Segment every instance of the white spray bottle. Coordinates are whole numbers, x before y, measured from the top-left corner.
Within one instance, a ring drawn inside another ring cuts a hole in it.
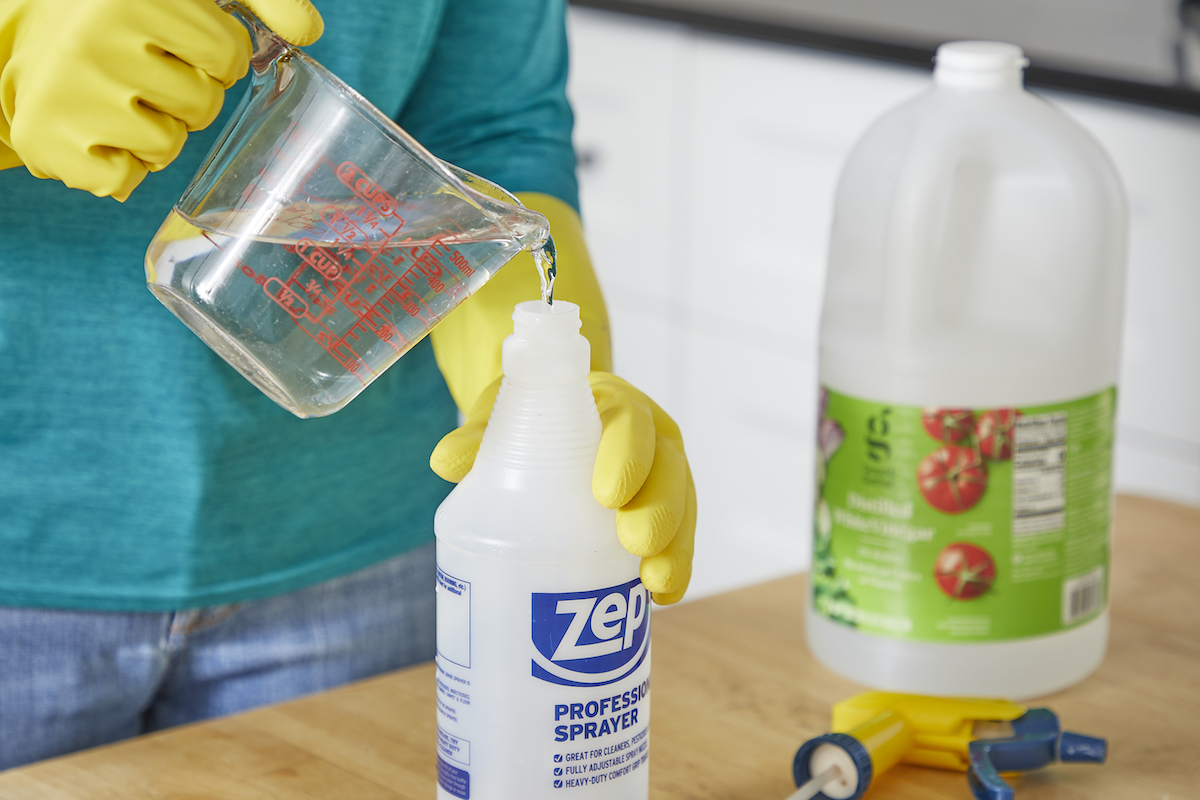
[[[578,306],[560,300],[550,305],[536,301],[518,304],[513,314],[514,333],[503,342],[504,379],[472,470],[437,511],[437,687],[439,800],[557,799],[567,792],[594,800],[635,800],[648,797],[650,597],[638,578],[639,559],[623,549],[616,536],[614,511],[600,506],[591,494],[591,480],[602,427],[588,381],[590,346],[581,334]]]

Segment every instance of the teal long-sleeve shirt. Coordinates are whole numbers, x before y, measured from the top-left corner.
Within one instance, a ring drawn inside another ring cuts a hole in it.
[[[431,541],[433,512],[450,488],[428,469],[428,456],[439,438],[455,425],[455,409],[426,341],[416,347],[342,411],[324,419],[300,420],[274,404],[214,354],[145,289],[143,258],[147,244],[185,188],[245,90],[241,84],[228,91],[223,115],[207,130],[192,135],[177,162],[146,179],[124,205],[32,177],[21,167],[0,172],[0,605],[117,610],[170,610],[239,601],[281,593],[363,567]],[[565,95],[567,56],[563,0],[317,0],[327,31],[307,52],[389,114],[436,155],[516,191],[542,191],[578,207],[570,111]]]

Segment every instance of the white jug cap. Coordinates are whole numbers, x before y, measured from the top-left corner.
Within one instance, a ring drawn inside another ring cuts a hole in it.
[[[951,86],[961,88],[1009,88],[1021,86],[1022,71],[1029,63],[1020,47],[1013,44],[985,41],[957,41],[943,44],[936,50],[934,80],[940,86]]]

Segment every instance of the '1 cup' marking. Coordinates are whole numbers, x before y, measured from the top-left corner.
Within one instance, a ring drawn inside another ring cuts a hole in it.
[[[332,258],[328,252],[319,247],[309,239],[303,239],[294,246],[294,252],[318,272],[328,279],[337,279],[342,272],[342,265]]]

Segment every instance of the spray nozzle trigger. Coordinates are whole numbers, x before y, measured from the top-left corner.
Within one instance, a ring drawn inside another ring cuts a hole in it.
[[[1056,761],[1102,763],[1106,756],[1106,743],[1105,739],[1060,731],[1058,717],[1048,709],[1041,708],[1030,710],[1012,722],[1013,736],[1001,739],[978,739],[969,744],[968,778],[974,797],[978,800],[1013,800],[1014,791],[999,775],[1003,772],[1022,772],[1046,766]]]

